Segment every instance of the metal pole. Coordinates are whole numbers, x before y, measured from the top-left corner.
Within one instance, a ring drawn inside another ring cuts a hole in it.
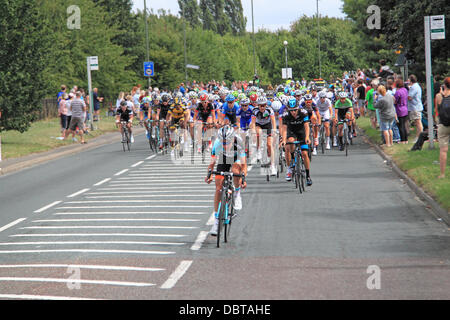
[[[287,45],[285,45],[285,54],[286,66],[286,70],[288,67],[288,62],[287,49]]]
[[[253,45],[253,50],[254,68],[254,75],[256,75],[256,54],[255,43],[254,26],[254,21],[253,4],[253,0],[251,0],[252,19],[252,27]]]
[[[186,84],[187,86],[188,78],[187,62],[187,58],[186,41],[186,27],[185,10],[185,3],[183,6],[182,12],[183,11],[184,30],[184,49],[185,67],[185,74]]]
[[[427,93],[428,119],[429,141],[429,150],[434,149],[434,142],[433,119],[433,99],[432,84],[433,80],[432,73],[431,50],[430,27],[430,19],[429,15],[424,17],[425,37],[425,47],[426,69],[426,79]]]
[[[149,41],[148,26],[147,15],[147,11],[146,0],[144,0],[144,16],[146,28],[146,59],[148,63],[149,61]],[[148,77],[148,84],[149,88],[151,84],[151,79],[152,78]]]
[[[321,56],[320,39],[320,31],[319,14],[319,9],[318,2],[319,0],[316,1],[317,5],[317,15],[318,33],[318,46],[319,56],[318,54],[319,62],[319,77],[322,78],[321,75]]]
[[[88,82],[89,100],[90,112],[89,125],[91,130],[94,130],[93,121],[93,100],[92,91],[91,74],[90,61],[90,57],[87,57],[87,64]]]

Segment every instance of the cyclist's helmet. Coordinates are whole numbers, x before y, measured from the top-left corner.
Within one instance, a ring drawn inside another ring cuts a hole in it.
[[[233,127],[229,126],[230,125],[226,125],[218,130],[218,138],[220,142],[227,141],[229,141],[234,135],[234,131]]]
[[[238,95],[238,99],[241,100],[245,99],[246,97],[247,96],[243,93],[241,93]]]
[[[214,95],[213,98],[215,101],[219,101],[220,100],[220,96],[218,95]]]
[[[304,98],[305,100],[306,101],[312,101],[313,98],[311,94],[306,94]]]
[[[149,104],[150,103],[150,99],[148,97],[144,97],[142,100],[142,104],[147,104],[148,103]],[[155,98],[154,100],[156,100]]]
[[[289,110],[296,110],[298,109],[297,100],[294,98],[290,98],[288,102],[288,106],[287,106]]]
[[[257,104],[260,105],[267,105],[268,101],[266,97],[262,96],[257,99]]]
[[[322,91],[318,93],[319,98],[326,98],[327,97],[327,93],[323,91]]]
[[[170,98],[167,94],[164,94],[162,97],[162,102],[169,102]]]
[[[238,91],[233,91],[232,94],[235,98],[238,98],[239,94]]]
[[[255,94],[252,94],[250,97],[251,102],[256,102],[258,98],[259,97]]]
[[[234,102],[236,99],[234,95],[233,94],[229,94],[229,96],[228,94],[225,100],[227,101],[225,102]]]
[[[176,98],[182,98],[183,96],[184,95],[180,92],[179,91],[176,95]]]
[[[242,99],[240,101],[241,106],[242,105],[249,105],[250,103],[250,99],[246,98]]]
[[[338,93],[338,95],[340,99],[344,99],[348,97],[346,92],[342,91]]]
[[[127,102],[125,101],[121,101],[120,106],[122,107],[123,106],[127,106]]]
[[[203,101],[207,101],[208,99],[208,95],[206,94],[202,94],[200,97],[200,99],[203,103]]]
[[[273,101],[271,106],[274,111],[275,112],[279,112],[280,108],[281,110],[282,105],[280,101]]]
[[[301,90],[296,90],[294,94],[296,96],[301,96],[302,94]]]
[[[194,91],[193,90],[190,94],[190,98],[193,99],[198,99],[198,94]]]

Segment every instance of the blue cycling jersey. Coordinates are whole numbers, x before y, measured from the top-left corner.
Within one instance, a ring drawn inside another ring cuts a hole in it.
[[[223,104],[222,109],[222,114],[227,115],[233,115],[237,114],[238,111],[240,107],[239,106],[237,103],[234,103],[233,107],[230,107],[228,102],[227,102]]]
[[[243,111],[241,107],[236,114],[239,118],[240,116],[240,127],[243,129],[248,129],[249,126],[251,122],[253,111],[253,107],[251,106],[249,106],[247,110],[248,111]]]

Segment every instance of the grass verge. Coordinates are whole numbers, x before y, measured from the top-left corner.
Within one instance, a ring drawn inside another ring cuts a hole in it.
[[[448,158],[446,170],[446,179],[436,179],[440,173],[439,158],[439,147],[437,143],[434,144],[435,148],[431,150],[428,149],[428,142],[424,143],[422,150],[412,152],[408,151],[414,146],[411,142],[416,138],[413,132],[410,137],[410,143],[406,145],[400,144],[396,144],[392,147],[388,149],[385,145],[380,146],[386,154],[390,156],[399,168],[409,176],[418,185],[438,202],[445,210],[450,211],[450,157]],[[358,118],[357,123],[359,128],[363,129],[365,133],[373,143],[380,145],[382,141],[380,132],[372,128],[368,118]]]
[[[44,152],[63,146],[69,145],[80,142],[80,137],[76,135],[78,142],[72,142],[72,136],[68,136],[68,140],[64,141],[56,139],[56,138],[61,136],[60,125],[60,119],[57,118],[38,121],[33,123],[28,131],[23,133],[20,133],[16,131],[9,131],[1,133],[1,146],[2,158],[3,160],[21,157],[36,153]],[[98,130],[90,131],[88,135],[85,135],[85,140],[88,141],[103,134],[116,131],[114,117],[105,117],[105,110],[100,113],[102,115],[98,124]]]

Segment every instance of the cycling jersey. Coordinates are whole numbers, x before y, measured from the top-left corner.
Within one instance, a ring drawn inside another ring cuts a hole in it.
[[[183,118],[185,113],[185,109],[181,106],[173,106],[169,109],[168,114],[169,114],[173,117],[171,118],[175,120],[181,119]]]
[[[195,109],[198,114],[198,120],[202,120],[203,122],[207,122],[208,117],[210,117],[212,116],[212,112],[215,110],[213,105],[210,103],[205,107],[202,103],[198,103]]]
[[[336,101],[335,106],[336,109],[345,109],[352,108],[353,105],[351,100],[347,98],[346,99],[344,103],[342,103],[340,99]]]
[[[308,146],[306,143],[305,127],[304,124],[310,122],[309,118],[308,113],[305,109],[299,109],[297,116],[298,117],[294,117],[288,110],[284,113],[282,118],[283,124],[287,126],[287,134],[286,136],[288,139],[293,137],[297,141],[301,142],[301,150],[308,150]]]
[[[131,110],[127,108],[124,112],[122,109],[123,108],[119,108],[116,113],[116,116],[120,116],[120,121],[126,121],[128,122],[133,114],[132,110]]]
[[[167,117],[168,112],[170,108],[170,106],[168,103],[167,105],[161,104],[160,109],[160,120],[166,119]]]
[[[240,125],[241,129],[246,130],[244,131],[248,130],[249,126],[251,122],[253,111],[253,107],[251,106],[249,106],[246,112],[242,110],[244,109],[240,108],[237,114],[238,117],[240,117]]]
[[[222,114],[226,116],[225,117],[229,119],[231,124],[234,125],[236,124],[236,114],[239,109],[239,105],[236,103],[231,107],[230,108],[229,103],[224,103],[222,107]]]
[[[141,112],[145,113],[144,114],[144,117],[145,119],[148,118],[149,108],[148,106],[145,106],[145,104],[142,104],[140,107]]]
[[[158,109],[162,108],[161,107],[161,104],[156,104],[152,103],[151,107],[152,113],[157,114]]]
[[[231,167],[234,163],[240,163],[246,156],[244,144],[242,139],[239,135],[235,135],[233,141],[233,145],[228,148],[225,145],[225,151],[224,148],[223,143],[220,139],[216,139],[213,145],[211,154],[213,159],[217,158],[218,164],[217,171],[229,171]]]
[[[276,115],[271,107],[266,107],[265,111],[263,112],[261,112],[259,108],[257,108],[253,109],[253,113],[252,117],[256,118],[256,124],[259,125],[264,125],[271,124],[271,117]]]
[[[321,116],[324,121],[328,121],[330,118],[330,108],[332,105],[330,100],[326,98],[325,99],[322,103],[322,101],[320,98],[317,104],[317,107]]]

